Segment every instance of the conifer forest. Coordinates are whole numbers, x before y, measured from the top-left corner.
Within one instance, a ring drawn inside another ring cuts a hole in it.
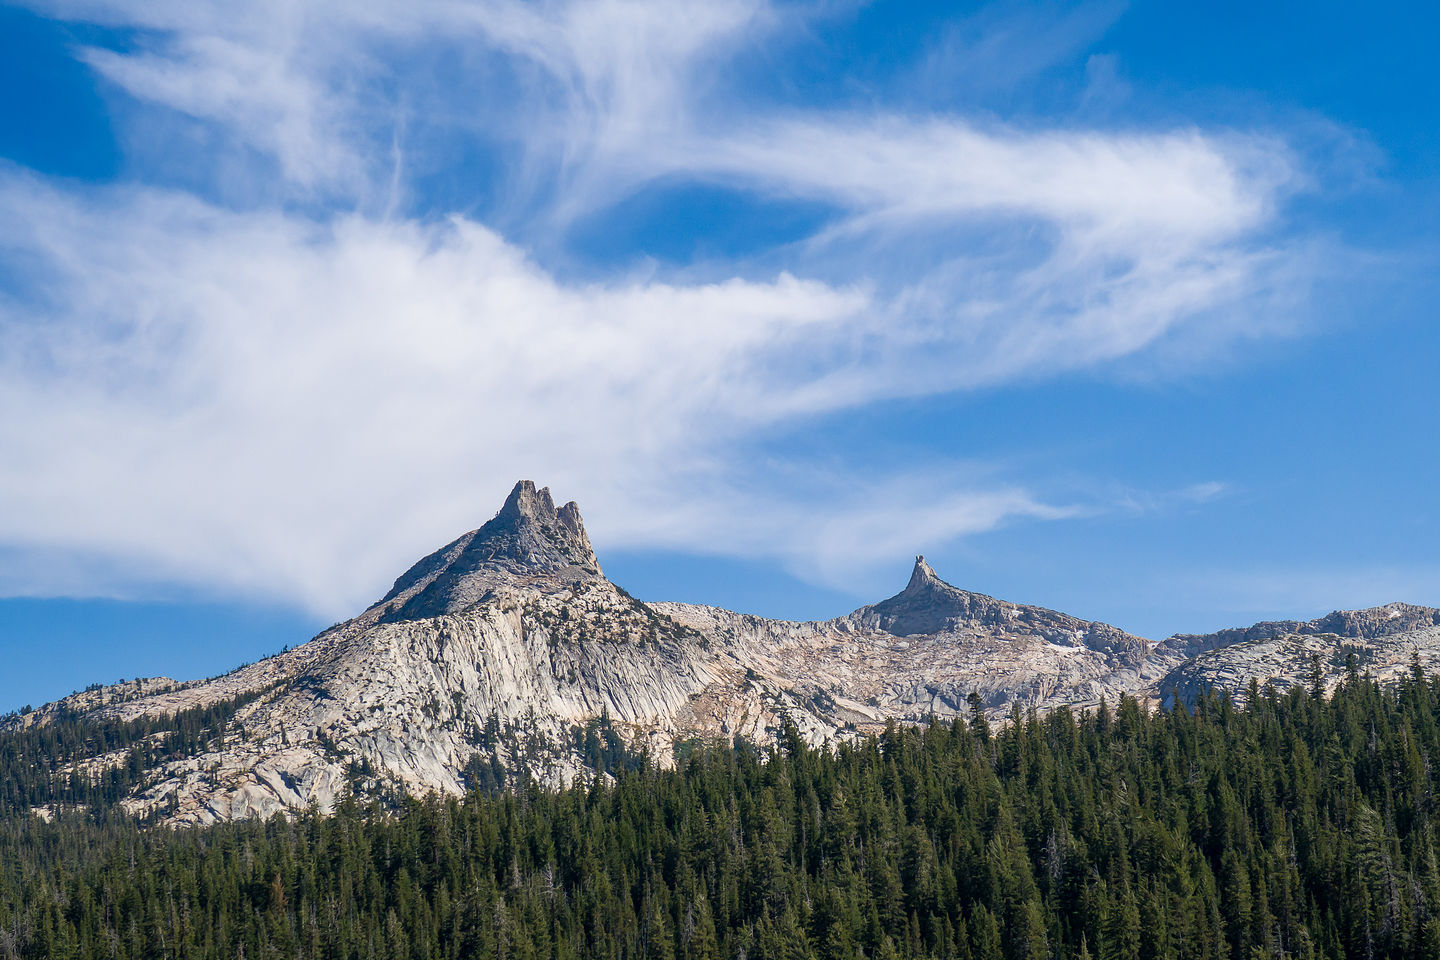
[[[0,735],[0,958],[262,958],[558,960],[852,960],[863,957],[962,960],[1218,960],[1440,958],[1440,825],[1433,764],[1440,756],[1440,683],[1416,669],[1401,685],[1386,688],[1354,674],[1336,689],[1256,690],[1243,709],[1219,694],[1173,709],[1147,710],[1131,698],[1082,712],[1022,713],[993,726],[982,716],[919,727],[900,726],[833,749],[812,749],[791,729],[772,750],[732,744],[693,744],[670,770],[608,754],[605,772],[562,791],[491,779],[464,797],[344,801],[334,812],[181,829],[137,822],[113,801],[153,757],[93,777],[67,770],[64,745],[87,736],[82,726],[61,724]],[[176,751],[201,745],[227,718],[224,708],[179,719],[169,742]],[[90,732],[138,752],[151,730]],[[58,800],[49,821],[30,812],[38,802]]]

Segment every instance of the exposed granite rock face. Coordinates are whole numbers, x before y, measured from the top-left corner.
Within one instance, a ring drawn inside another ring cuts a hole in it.
[[[180,686],[177,682],[167,677],[140,678],[109,685],[95,686],[40,707],[26,714],[17,714],[8,723],[0,723],[0,730],[6,726],[22,729],[51,722],[62,716],[92,713],[104,707],[168,692]]]
[[[1337,611],[1312,621],[1274,621],[1202,635],[1175,635],[1159,645],[1158,653],[1178,662],[1150,691],[1167,704],[1177,697],[1188,704],[1211,689],[1228,692],[1243,704],[1253,680],[1259,688],[1269,684],[1281,692],[1297,685],[1310,686],[1316,676],[1327,689],[1333,688],[1352,669],[1386,682],[1395,680],[1417,662],[1427,673],[1440,669],[1440,609],[1395,603],[1356,611]]]
[[[788,715],[807,714],[828,740],[879,729],[890,719],[919,722],[970,715],[972,693],[992,717],[1004,717],[1014,706],[1048,709],[1064,704],[1082,706],[1142,688],[1160,677],[1170,664],[1148,656],[1152,644],[1109,625],[1086,621],[1041,608],[1014,604],[959,589],[941,580],[923,557],[918,557],[907,587],[896,596],[834,620],[803,624],[782,623],[714,608],[670,603],[654,604],[656,609],[722,644],[745,650],[750,677],[803,702]]]
[[[865,626],[899,636],[957,633],[980,633],[1007,638],[1036,637],[1061,646],[1082,646],[1094,651],[1111,654],[1131,664],[1138,664],[1150,650],[1148,642],[1104,623],[1086,621],[1048,609],[1006,602],[981,594],[961,590],[941,580],[921,555],[916,560],[907,588],[892,598],[856,611],[849,619]]]
[[[1440,610],[1401,605],[1152,643],[1108,625],[957,589],[918,557],[907,588],[892,598],[829,621],[801,623],[770,620],[701,605],[639,602],[604,578],[574,503],[556,509],[548,491],[525,480],[491,521],[418,562],[370,609],[301,646],[212,680],[180,684],[162,678],[91,690],[3,723],[20,727],[76,714],[127,720],[242,698],[230,734],[214,751],[161,766],[126,803],[129,809],[177,823],[203,823],[316,806],[328,810],[347,789],[460,792],[477,766],[524,771],[546,783],[563,784],[586,770],[577,732],[602,718],[630,744],[668,765],[678,742],[695,736],[771,741],[787,722],[812,744],[823,744],[878,730],[887,722],[969,716],[972,696],[995,719],[1015,709],[1087,706],[1128,693],[1152,700],[1180,687],[1182,699],[1213,685],[1242,694],[1251,677],[1281,685],[1304,681],[1319,654],[1331,683],[1353,652],[1382,677],[1400,670],[1418,648],[1425,667],[1440,666]],[[125,758],[98,755],[79,765],[90,773]]]
[[[377,604],[380,620],[391,621],[420,619],[457,612],[480,602],[500,586],[549,579],[556,585],[567,582],[597,580],[603,577],[578,510],[573,500],[556,510],[548,488],[537,489],[529,480],[518,482],[499,513],[481,528],[470,532],[416,563],[398,579],[390,592]]]
[[[1161,648],[1183,656],[1193,656],[1206,651],[1247,643],[1295,635],[1306,636],[1326,634],[1342,637],[1371,640],[1411,633],[1440,625],[1440,609],[1395,602],[1378,607],[1352,611],[1337,611],[1311,621],[1266,621],[1242,628],[1231,628],[1204,635],[1175,635],[1162,642]]]

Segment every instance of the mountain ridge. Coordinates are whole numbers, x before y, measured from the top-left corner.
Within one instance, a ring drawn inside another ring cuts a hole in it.
[[[591,769],[584,738],[599,724],[627,748],[668,765],[683,742],[696,737],[771,743],[789,726],[810,744],[833,743],[883,729],[886,723],[967,717],[978,708],[998,719],[1013,710],[1087,707],[1125,694],[1158,703],[1175,693],[1191,698],[1211,685],[1241,695],[1250,675],[1281,686],[1302,682],[1320,656],[1331,684],[1345,673],[1347,650],[1363,654],[1370,669],[1395,672],[1410,662],[1413,647],[1440,667],[1440,611],[1404,604],[1152,642],[1107,624],[960,589],[944,581],[921,556],[899,594],[827,621],[780,621],[698,604],[638,601],[605,578],[574,501],[557,508],[548,489],[521,480],[492,519],[414,563],[376,604],[306,643],[210,680],[179,684],[160,679],[88,691],[2,722],[13,729],[70,717],[121,721],[234,701],[236,736],[155,768],[123,803],[132,812],[176,823],[199,823],[299,809],[313,802],[326,810],[347,792],[456,793],[473,784],[477,768],[563,785]]]

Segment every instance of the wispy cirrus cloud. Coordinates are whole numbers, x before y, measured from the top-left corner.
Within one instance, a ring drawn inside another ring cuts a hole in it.
[[[522,469],[584,500],[599,540],[781,557],[813,577],[834,581],[857,564],[1019,518],[1054,518],[1067,512],[995,478],[879,477],[836,484],[793,464],[785,487],[760,490],[739,461],[749,434],[804,415],[862,405],[897,386],[875,373],[860,379],[836,374],[864,364],[876,306],[870,293],[781,276],[768,281],[679,286],[651,280],[567,287],[485,227],[461,219],[426,228],[344,216],[322,227],[269,213],[236,213],[170,194],[140,191],[93,206],[14,174],[0,180],[1,246],[37,257],[46,272],[45,296],[0,327],[0,409],[29,412],[0,422],[0,446],[16,466],[0,474],[0,501],[24,507],[0,516],[0,542],[33,551],[36,561],[11,589],[42,590],[47,568],[66,585],[82,570],[103,593],[151,581],[240,589],[339,614],[369,596],[403,559],[480,520]]]
[[[737,52],[802,26],[803,12],[752,1],[688,5],[649,2],[221,5],[60,0],[44,10],[129,31],[130,41],[81,55],[136,102],[135,125],[177,114],[212,131],[197,178],[78,191],[12,170],[0,177],[0,255],[28,266],[0,321],[0,451],[0,545],[36,557],[22,590],[42,590],[47,564],[57,583],[179,582],[275,597],[336,614],[373,595],[403,560],[480,519],[521,473],[582,498],[599,540],[775,556],[818,578],[1009,522],[1073,515],[1020,482],[865,469],[837,487],[820,469],[787,462],[792,487],[778,495],[757,478],[756,447],[810,419],[889,398],[951,392],[1093,369],[1200,342],[1284,331],[1267,306],[1301,296],[1316,255],[1276,236],[1286,198],[1304,183],[1304,162],[1280,136],[1230,131],[1019,128],[906,106],[811,109],[747,100],[725,70]],[[717,185],[766,202],[820,202],[834,215],[803,241],[741,259],[590,280],[568,278],[529,247],[562,248],[568,229],[643,188],[674,182]],[[404,171],[444,133],[491,150],[505,203],[461,216],[410,197]],[[224,148],[265,187],[251,197],[203,180]]]

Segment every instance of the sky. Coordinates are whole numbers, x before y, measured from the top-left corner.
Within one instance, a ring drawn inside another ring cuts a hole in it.
[[[488,519],[521,477],[579,503],[606,573],[639,597],[712,603],[773,617],[826,619],[898,592],[920,552],[954,585],[1107,622],[1150,638],[1402,600],[1440,606],[1440,326],[1440,78],[1433,55],[1440,11],[1418,4],[1042,3],[997,4],[629,0],[586,3],[38,0],[0,7],[0,712],[132,676],[207,677],[301,641],[372,603],[413,560]]]

